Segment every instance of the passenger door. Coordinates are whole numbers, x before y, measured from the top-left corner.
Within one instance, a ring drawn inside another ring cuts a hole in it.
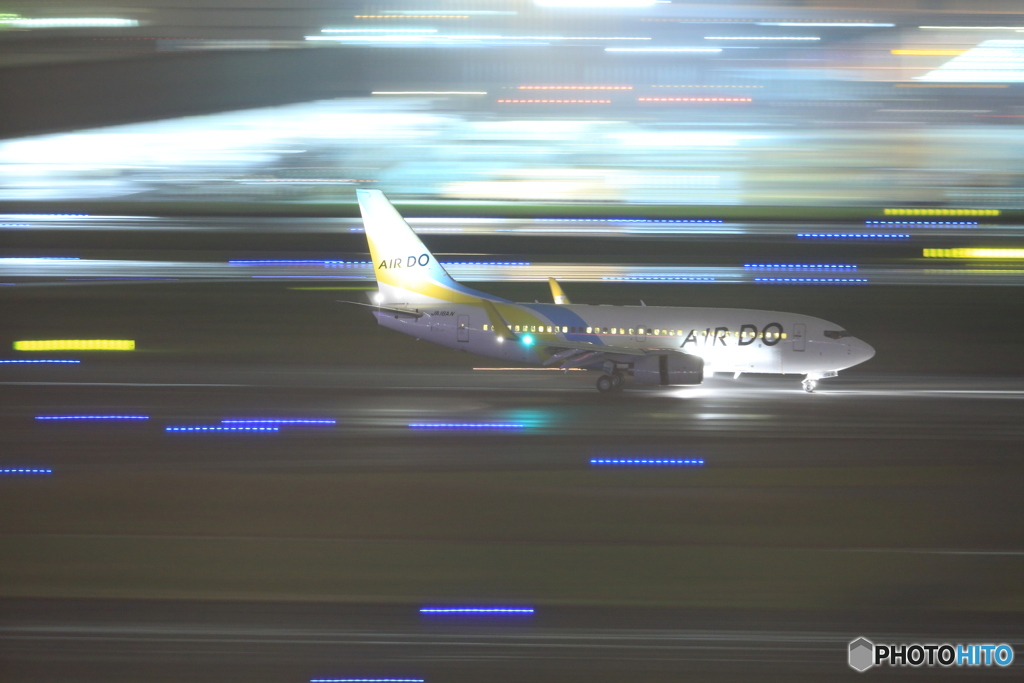
[[[794,325],[792,336],[792,345],[793,351],[800,352],[805,351],[806,331],[805,324],[798,323]]]
[[[459,315],[457,321],[458,321],[457,332],[457,342],[469,342],[469,315]]]

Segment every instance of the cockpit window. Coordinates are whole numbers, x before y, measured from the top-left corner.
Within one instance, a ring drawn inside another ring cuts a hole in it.
[[[850,333],[844,330],[827,330],[823,332],[825,336],[832,339],[838,339],[852,336]]]

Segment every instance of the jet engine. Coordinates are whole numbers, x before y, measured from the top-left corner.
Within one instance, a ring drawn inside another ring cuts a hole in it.
[[[637,385],[697,385],[702,383],[704,371],[704,360],[698,356],[679,353],[658,354],[651,354],[636,360],[630,364],[629,374]]]

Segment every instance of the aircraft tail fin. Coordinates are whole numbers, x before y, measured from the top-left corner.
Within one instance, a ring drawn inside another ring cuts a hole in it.
[[[449,275],[381,191],[360,189],[356,191],[378,288],[379,304],[477,303],[480,299],[502,300],[461,285]]]
[[[552,294],[553,299],[555,304],[563,305],[566,304],[571,304],[569,297],[567,297],[558,283],[553,277],[549,277],[548,281]]]

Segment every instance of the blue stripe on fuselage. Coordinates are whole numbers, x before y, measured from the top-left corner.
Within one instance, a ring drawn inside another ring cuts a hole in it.
[[[553,326],[585,328],[588,324],[579,315],[562,305],[546,304],[517,304],[540,315],[552,322]],[[598,335],[583,333],[570,333],[562,333],[567,340],[593,343],[603,346],[603,342]]]

